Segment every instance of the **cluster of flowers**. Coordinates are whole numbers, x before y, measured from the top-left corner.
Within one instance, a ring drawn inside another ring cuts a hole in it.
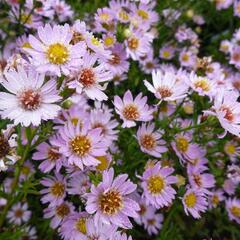
[[[235,194],[237,186],[240,182],[240,167],[237,161],[240,151],[238,139],[240,131],[239,74],[232,70],[209,58],[198,58],[200,43],[197,33],[185,25],[178,27],[173,39],[161,46],[157,58],[154,53],[153,40],[158,38],[156,26],[161,16],[165,21],[166,26],[172,26],[182,12],[167,8],[160,17],[155,10],[156,2],[145,0],[138,2],[111,0],[108,7],[98,9],[92,20],[89,15],[85,22],[77,20],[71,24],[58,24],[72,19],[74,13],[64,1],[56,0],[41,0],[42,6],[37,8],[34,2],[30,0],[20,7],[19,1],[11,1],[11,20],[18,21],[31,31],[9,43],[5,46],[1,64],[0,116],[8,123],[0,135],[0,169],[10,174],[18,165],[20,169],[17,178],[5,177],[2,187],[5,193],[15,197],[16,183],[21,188],[26,180],[30,182],[36,172],[41,172],[41,201],[44,207],[44,218],[50,219],[50,225],[65,240],[89,239],[114,240],[132,240],[131,236],[126,235],[123,229],[131,229],[133,220],[146,229],[149,235],[156,234],[161,230],[165,209],[173,207],[175,200],[180,199],[186,215],[191,215],[198,220],[208,209],[217,207],[220,202],[224,202],[230,219],[240,223],[240,201]],[[121,132],[131,128],[132,140],[136,139],[138,146],[135,151],[142,151],[142,156],[151,157],[142,169],[138,168],[134,177],[130,180],[129,175],[118,171],[124,163],[124,149],[120,149],[118,138]],[[32,217],[27,202],[17,202],[11,206],[6,198],[1,198],[0,204],[6,211],[8,222],[17,225],[24,224],[24,230],[30,239],[36,239],[36,229],[25,224]],[[146,80],[142,79],[144,91],[153,99],[153,104],[148,104],[148,97],[125,88],[121,96],[107,94],[109,90],[134,79],[126,81],[131,62],[138,62],[140,68],[146,75]],[[230,63],[239,68],[240,59],[238,30],[231,41],[222,42],[221,50],[231,55]],[[225,167],[220,159],[216,164],[220,168],[227,168],[223,184],[217,184],[208,158],[224,158],[225,155],[230,159]],[[52,134],[46,138],[41,133],[43,127],[50,122]],[[179,70],[172,64],[160,64],[159,58],[165,61],[176,59],[180,66]],[[199,26],[206,23],[201,15],[195,15],[192,21]],[[207,141],[203,142],[207,128],[217,128],[218,141],[214,140],[217,132],[209,132]],[[223,153],[215,152],[209,154],[209,149],[216,149],[220,141],[223,146]],[[197,106],[196,101],[207,103],[208,108],[201,109]],[[233,1],[217,1],[217,9],[225,8],[224,3]],[[234,2],[235,15],[237,15],[239,2]],[[177,193],[182,186],[185,190],[183,194]],[[24,155],[18,150],[25,147]],[[197,131],[203,127],[205,131]]]

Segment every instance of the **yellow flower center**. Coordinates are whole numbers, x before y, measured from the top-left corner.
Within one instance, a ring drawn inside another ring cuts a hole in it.
[[[217,206],[219,202],[219,198],[216,194],[212,196],[212,204],[216,206],[216,204]]]
[[[162,56],[165,58],[169,58],[170,56],[170,52],[166,50],[162,52]]]
[[[119,192],[113,189],[111,190],[110,190],[106,193],[104,193],[100,196],[99,201],[100,208],[103,213],[108,215],[112,215],[117,213],[118,212],[123,208],[123,201],[122,197]]]
[[[235,217],[240,218],[240,207],[234,206],[231,208],[230,209],[231,212]]]
[[[178,137],[176,140],[176,145],[177,149],[181,152],[186,152],[188,149],[189,144],[187,139],[185,137],[181,136],[182,137]]]
[[[21,17],[20,22],[26,24],[31,24],[32,23],[32,19],[31,15],[27,14],[21,14]]]
[[[61,197],[64,193],[65,189],[65,185],[63,183],[59,182],[55,182],[51,187],[51,193],[55,196],[57,197]]]
[[[156,176],[152,176],[148,179],[147,186],[150,193],[154,195],[159,194],[161,193],[164,188],[165,184],[164,180],[161,176],[157,175]]]
[[[235,153],[236,151],[236,149],[234,145],[232,144],[228,144],[225,148],[226,153],[231,155]]]
[[[93,36],[91,39],[91,43],[96,46],[102,45],[101,44],[101,43],[98,39]]]
[[[46,54],[48,59],[50,63],[58,65],[63,64],[64,64],[68,61],[69,55],[68,49],[63,44],[59,43],[54,43],[56,44],[51,44],[48,48]]]
[[[62,204],[56,207],[56,211],[57,215],[61,217],[62,218],[68,215],[70,212],[69,206],[65,203],[62,203]]]
[[[186,62],[189,61],[189,55],[187,54],[183,54],[182,57],[182,61]]]
[[[149,17],[149,15],[146,11],[142,10],[138,10],[137,12],[138,16],[140,16],[143,20],[147,20]]]
[[[75,224],[76,229],[80,232],[84,234],[86,234],[87,230],[86,229],[86,218],[79,218]]]
[[[79,120],[77,117],[75,117],[71,119],[72,124],[75,126],[77,126],[77,124]]]
[[[30,172],[30,168],[27,166],[23,166],[22,169],[22,173],[26,176],[28,176]]]
[[[136,50],[138,48],[139,44],[139,40],[137,38],[133,37],[129,39],[128,42],[128,47],[133,50]]]
[[[184,201],[188,208],[192,208],[196,205],[197,199],[196,195],[193,193],[189,193],[189,194],[185,196]]]
[[[130,105],[126,105],[123,110],[123,116],[128,120],[134,120],[138,119],[140,115],[138,110],[137,106],[133,104],[128,104]]]
[[[105,38],[104,43],[107,47],[109,47],[113,45],[114,43],[114,38],[110,36],[109,36]]]
[[[101,162],[96,166],[96,168],[97,170],[102,171],[106,170],[108,167],[108,162],[109,164],[107,157],[105,156],[100,156],[95,158],[99,161]]]
[[[91,147],[91,143],[89,139],[85,136],[77,136],[71,140],[70,145],[73,152],[81,157],[82,157],[89,152],[89,151]]]
[[[30,48],[31,50],[32,47],[29,42],[26,42],[22,44],[22,48]]]
[[[201,88],[202,90],[206,92],[210,90],[210,86],[208,80],[203,78],[204,79],[199,79],[194,82],[194,86],[197,88]]]
[[[121,10],[118,15],[120,19],[125,20],[123,21],[128,21],[129,20],[129,16],[126,11],[122,10]]]
[[[107,13],[103,13],[99,15],[99,17],[102,21],[106,22],[110,19],[110,15]]]

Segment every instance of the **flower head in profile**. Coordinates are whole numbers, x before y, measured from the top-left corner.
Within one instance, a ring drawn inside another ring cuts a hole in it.
[[[175,197],[176,192],[172,186],[171,185],[176,183],[177,182],[177,178],[176,177],[171,175],[173,173],[174,169],[169,167],[161,167],[160,163],[158,162],[152,167],[147,168],[144,172],[141,178],[142,182],[141,185],[144,191],[143,196],[146,200],[147,205],[152,205],[157,208],[163,208],[164,206],[168,206],[171,204]]]
[[[189,188],[184,195],[182,200],[184,208],[186,214],[189,215],[189,213],[195,218],[197,219],[201,217],[200,214],[201,212],[205,212],[207,209],[208,204],[206,198],[204,194],[201,190],[193,189]]]
[[[14,121],[15,126],[20,123],[24,126],[28,126],[31,124],[35,126],[40,126],[41,120],[45,120],[54,119],[57,115],[61,107],[56,104],[61,98],[56,89],[56,83],[54,80],[50,80],[44,83],[45,78],[45,74],[39,74],[32,68],[26,70],[22,67],[18,66],[17,71],[14,68],[4,73],[5,78],[2,84],[9,93],[4,92],[0,92],[0,111],[2,118],[8,118]]]
[[[232,199],[230,198],[226,200],[226,207],[228,214],[230,220],[234,220],[235,221],[239,224],[240,224],[240,199],[234,198]]]
[[[138,215],[137,211],[141,210],[137,202],[130,198],[130,194],[134,192],[137,186],[129,180],[127,180],[128,176],[127,174],[119,174],[114,180],[114,172],[113,168],[112,168],[103,172],[103,177],[102,181],[96,186],[92,185],[90,193],[87,193],[86,211],[91,214],[95,214],[94,219],[96,223],[100,221],[107,224],[112,224],[124,228],[130,228],[133,227],[128,217],[137,217]]]
[[[106,142],[102,141],[103,137],[101,133],[102,132],[101,128],[97,128],[91,129],[90,126],[90,122],[84,122],[80,128],[81,123],[79,120],[75,126],[70,120],[60,131],[60,138],[57,144],[59,148],[61,153],[68,158],[68,162],[70,165],[74,165],[78,167],[83,170],[85,166],[96,166],[100,163],[96,157],[102,156],[106,155],[106,153],[108,146]]]
[[[61,76],[62,73],[68,75],[72,67],[79,66],[82,62],[82,57],[86,51],[86,46],[84,42],[80,42],[74,45],[70,44],[72,37],[72,33],[68,24],[63,25],[65,26],[55,25],[52,28],[48,23],[43,27],[39,27],[37,33],[37,38],[32,35],[29,36],[29,43],[31,47],[24,49],[29,53],[33,60],[33,64],[39,72],[54,74],[54,75]]]
[[[122,125],[122,127],[126,127],[130,128],[131,127],[136,126],[136,121],[149,121],[153,118],[152,114],[154,111],[154,109],[150,109],[146,102],[147,102],[147,97],[142,97],[142,93],[139,93],[135,99],[134,100],[132,94],[129,89],[124,95],[123,100],[118,96],[116,96],[115,95],[113,104],[114,104],[116,112],[120,115],[120,118],[124,121]]]
[[[145,79],[144,83],[148,90],[153,93],[158,99],[166,101],[173,101],[184,98],[185,97],[187,93],[188,87],[185,83],[181,78],[179,79],[174,72],[169,72],[171,71],[165,72],[160,71],[162,70],[152,71],[153,86],[148,82]]]
[[[140,126],[137,132],[137,138],[142,151],[151,155],[155,157],[161,157],[161,153],[168,151],[166,150],[168,149],[164,146],[165,142],[166,141],[162,140],[161,139],[163,133],[160,131],[154,131],[154,127],[155,127],[153,123],[148,124],[148,125],[144,123],[142,126]]]

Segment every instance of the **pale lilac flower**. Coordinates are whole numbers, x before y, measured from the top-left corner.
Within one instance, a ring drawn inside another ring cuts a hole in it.
[[[49,202],[49,207],[53,207],[62,203],[63,203],[64,199],[66,195],[66,189],[67,185],[66,178],[62,175],[59,173],[55,172],[55,176],[44,177],[40,182],[45,188],[39,192],[45,196],[42,196],[41,201],[44,204]]]
[[[235,0],[234,3],[233,8],[234,6],[234,16],[240,17],[240,1],[239,0]]]
[[[138,203],[131,199],[129,195],[135,191],[137,186],[129,180],[127,180],[128,176],[127,174],[123,174],[119,175],[114,179],[114,172],[113,168],[103,172],[103,180],[97,186],[91,185],[91,192],[87,194],[87,198],[86,209],[88,213],[93,214],[95,213],[94,218],[96,222],[100,221],[107,224],[112,224],[124,228],[132,228],[132,225],[128,218],[131,217],[136,218],[139,214],[136,212],[140,210]]]
[[[51,218],[50,226],[54,229],[56,229],[61,223],[68,215],[73,213],[74,211],[74,207],[72,203],[70,202],[65,201],[58,205],[44,209],[44,218],[48,218],[47,219]]]
[[[28,180],[28,179],[34,175],[36,171],[33,164],[30,160],[27,160],[27,162],[26,160],[21,168],[21,172],[19,178],[20,182]]]
[[[76,213],[69,214],[63,221],[59,230],[61,237],[65,240],[88,240],[87,236],[86,235],[87,231],[86,226],[86,222],[89,217],[89,215],[85,212],[78,212],[80,213],[74,212]]]
[[[240,199],[235,198],[231,199],[230,198],[226,200],[226,207],[228,214],[230,220],[234,220],[235,221],[239,224],[240,224]]]
[[[45,160],[39,165],[39,169],[43,172],[46,173],[51,171],[52,169],[56,168],[56,171],[59,172],[62,166],[65,159],[63,155],[59,152],[59,148],[53,144],[58,141],[58,138],[56,137],[52,137],[49,139],[49,143],[45,142],[42,143],[38,145],[36,149],[37,151],[33,154],[32,159],[35,160]]]
[[[143,151],[144,152],[155,157],[161,157],[161,155],[162,153],[167,151],[167,148],[163,145],[166,143],[163,139],[162,141],[161,138],[163,134],[163,132],[159,131],[160,130],[154,131],[155,126],[154,123],[151,123],[147,125],[146,124],[142,124],[139,128],[137,132],[137,136],[136,136],[142,152]]]
[[[233,141],[227,141],[224,146],[224,152],[228,155],[232,162],[233,161],[237,160],[238,156],[240,156],[240,146],[239,148],[238,143],[232,140]]]
[[[187,215],[189,215],[189,213],[195,218],[197,219],[201,217],[200,214],[201,212],[205,212],[207,210],[207,206],[208,204],[206,198],[204,194],[201,190],[193,189],[191,189],[189,188],[184,195],[182,199],[183,207],[184,205],[184,210]]]
[[[52,2],[52,6],[55,12],[55,13],[60,21],[63,22],[67,20],[72,18],[74,14],[70,6],[70,5],[67,4],[66,1],[62,0],[55,0],[53,1]]]
[[[235,67],[239,69],[240,67],[240,46],[237,45],[237,46],[232,47],[230,51],[230,59],[229,63],[234,65]]]
[[[21,67],[18,67],[17,71],[13,70],[8,70],[10,71],[4,73],[6,80],[1,84],[11,93],[0,92],[0,107],[1,113],[0,113],[3,118],[8,118],[14,121],[15,126],[20,123],[24,126],[28,126],[32,124],[36,126],[40,125],[41,120],[45,120],[52,119],[57,116],[57,114],[60,109],[55,103],[61,99],[57,92],[56,87],[56,83],[54,80],[50,80],[45,83],[44,82],[45,75],[36,73],[33,69],[26,71]]]
[[[179,61],[181,65],[181,66],[185,67],[194,68],[192,67],[196,66],[197,59],[196,55],[193,51],[189,50],[185,50],[187,49],[181,51],[179,57]]]
[[[98,59],[95,55],[86,53],[83,58],[83,64],[79,67],[77,71],[73,72],[68,83],[66,84],[71,88],[76,89],[76,92],[80,94],[83,92],[87,95],[87,97],[91,99],[100,101],[108,99],[107,95],[102,91],[106,89],[106,82],[104,85],[100,85],[104,82],[111,80],[112,76],[111,72],[105,68],[105,64],[98,61]]]
[[[168,206],[171,204],[175,197],[176,191],[172,187],[171,185],[176,183],[177,182],[177,178],[176,177],[171,175],[173,173],[174,169],[169,167],[161,167],[160,163],[159,162],[152,167],[147,168],[144,172],[141,178],[142,182],[141,181],[141,185],[144,191],[142,196],[146,199],[146,203],[155,207],[159,209],[159,208],[163,208],[164,206]]]
[[[134,100],[132,94],[129,89],[128,91],[126,91],[124,95],[123,100],[118,96],[116,96],[115,95],[113,104],[114,104],[116,112],[120,115],[120,118],[124,121],[122,125],[123,128],[127,127],[129,128],[135,126],[136,126],[136,121],[149,121],[153,118],[152,114],[154,110],[155,109],[150,109],[150,107],[146,104],[147,100],[147,97],[142,97],[142,93],[139,93],[135,99]]]
[[[223,184],[223,190],[229,195],[233,195],[235,192],[237,185],[232,179],[225,179],[224,183]]]
[[[153,85],[152,85],[144,79],[144,83],[146,87],[147,87],[149,91],[155,94],[156,98],[167,101],[173,101],[184,98],[185,97],[187,93],[188,87],[185,83],[180,77],[180,80],[177,76],[181,74],[180,70],[177,75],[171,72],[165,72],[165,73],[160,70],[156,70],[158,71],[153,71],[152,74]]]
[[[216,9],[218,10],[227,9],[229,6],[230,8],[230,6],[233,2],[233,0],[218,0],[214,2],[216,3]]]
[[[230,53],[232,48],[232,43],[228,40],[222,40],[220,44],[220,46],[219,50],[226,54]]]
[[[154,235],[158,234],[160,230],[162,227],[163,218],[163,214],[159,213],[157,213],[153,212],[152,214],[147,216],[144,222],[144,227],[147,231],[149,235]]]
[[[20,202],[16,204],[12,206],[12,207],[9,211],[7,215],[7,218],[9,222],[17,225],[22,225],[20,224],[25,223],[30,219],[31,215],[31,211],[28,210],[28,204],[26,203],[21,204]]]
[[[235,185],[236,183],[236,185],[240,183],[240,167],[238,163],[238,162],[237,160],[235,164],[228,165],[227,172],[227,177],[231,180],[232,180]]]
[[[116,232],[118,233],[114,234],[114,237],[109,240],[133,240],[131,236],[127,236],[127,234],[126,233]]]
[[[83,171],[84,166],[96,166],[100,163],[95,157],[106,155],[108,145],[103,141],[103,137],[101,128],[97,128],[93,129],[90,128],[90,122],[85,121],[80,128],[80,121],[78,121],[77,125],[73,125],[72,122],[68,122],[63,128],[61,128],[59,132],[61,137],[58,143],[59,148],[61,153],[68,158],[68,162],[70,165],[74,165],[78,167]]]
[[[72,33],[70,29],[69,25],[65,24],[64,26],[56,25],[52,28],[48,23],[43,27],[38,27],[38,39],[32,35],[29,36],[29,41],[31,48],[24,49],[30,54],[33,59],[33,65],[36,66],[36,70],[40,72],[54,74],[61,77],[61,73],[68,75],[72,67],[76,67],[82,64],[82,56],[86,53],[86,48],[85,43],[81,42],[71,46],[70,42],[72,38]]]
[[[173,58],[175,53],[175,49],[176,50],[173,46],[169,45],[167,45],[163,46],[160,50],[159,54],[160,58],[161,58],[165,60],[169,60]]]
[[[24,232],[22,236],[21,240],[27,239],[29,240],[33,240],[37,239],[36,228],[33,226],[25,226],[27,227],[23,227]]]
[[[221,189],[219,189],[217,190],[211,193],[213,194],[209,195],[209,208],[215,208],[219,205],[221,201],[225,200],[224,193]]]

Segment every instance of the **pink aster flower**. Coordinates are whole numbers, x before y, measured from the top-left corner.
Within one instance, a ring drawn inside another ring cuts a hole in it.
[[[53,207],[62,203],[63,202],[66,195],[66,178],[65,178],[59,173],[55,172],[55,176],[44,177],[40,182],[42,185],[46,187],[39,192],[44,195],[41,199],[42,203],[44,204],[50,202],[49,207]]]
[[[229,195],[233,195],[235,193],[237,185],[232,179],[225,179],[224,183],[223,184],[223,190]]]
[[[177,178],[176,177],[171,175],[173,173],[174,169],[169,167],[161,167],[160,163],[159,162],[152,167],[147,168],[144,172],[142,177],[141,178],[142,182],[141,185],[144,191],[143,196],[146,200],[147,205],[152,205],[159,209],[159,208],[163,208],[165,206],[169,206],[172,202],[175,197],[176,191],[172,188],[171,184],[175,184],[177,182]]]
[[[80,213],[75,212],[73,213],[68,215],[63,221],[59,230],[61,237],[65,240],[88,240],[87,236],[86,235],[87,232],[86,227],[86,222],[89,217],[89,215],[85,212],[78,212]]]
[[[61,223],[68,215],[73,213],[74,211],[74,207],[72,203],[66,201],[58,205],[44,209],[44,218],[48,218],[47,219],[51,218],[50,226],[54,229],[58,227]]]
[[[109,98],[103,92],[106,88],[107,84],[101,85],[101,83],[111,80],[112,76],[111,72],[105,68],[105,64],[98,61],[97,55],[86,53],[83,58],[83,63],[80,68],[72,74],[68,83],[66,84],[71,88],[76,89],[76,92],[80,94],[83,92],[91,99],[95,100],[95,99],[100,101],[104,100],[106,100]]]
[[[201,217],[200,214],[201,212],[205,212],[207,210],[207,206],[208,204],[206,198],[204,194],[201,190],[193,189],[188,189],[184,195],[182,199],[183,207],[184,205],[184,210],[187,215],[189,215],[189,213],[195,218],[197,219]]]
[[[37,160],[45,160],[39,165],[39,169],[43,172],[46,173],[51,171],[52,169],[56,168],[56,171],[59,172],[62,166],[65,159],[63,155],[59,152],[59,148],[53,144],[59,140],[55,137],[53,137],[49,139],[49,144],[46,142],[44,142],[37,146],[37,151],[33,154],[32,159]]]
[[[154,235],[158,234],[160,230],[162,227],[163,218],[163,214],[159,213],[157,213],[153,212],[152,214],[147,216],[145,221],[144,222],[144,227],[147,231],[149,235]]]
[[[161,70],[157,70],[152,72],[153,85],[152,85],[148,82],[145,79],[144,83],[148,90],[153,93],[154,93],[157,99],[168,101],[173,101],[184,98],[187,94],[188,86],[182,81],[172,72],[167,72],[163,73]]]
[[[151,155],[155,157],[161,157],[161,153],[168,151],[166,150],[168,149],[164,146],[165,142],[166,141],[162,140],[161,139],[163,132],[159,131],[154,131],[154,123],[153,123],[146,125],[147,124],[142,124],[141,128],[140,126],[137,132],[137,138],[142,151]]]
[[[61,77],[61,73],[68,75],[70,68],[78,66],[82,64],[82,56],[86,53],[86,48],[85,43],[81,42],[74,45],[70,44],[72,37],[72,33],[70,29],[69,25],[65,24],[64,26],[56,25],[52,28],[48,23],[43,27],[38,27],[38,34],[37,38],[32,35],[29,36],[29,42],[32,48],[27,48],[25,49],[30,55],[33,59],[33,65],[36,66],[37,71],[41,72],[54,74]]]
[[[159,54],[160,58],[161,58],[165,60],[169,60],[173,58],[176,50],[175,47],[174,47],[170,45],[166,45],[164,46],[160,49]]]
[[[136,121],[149,121],[153,118],[152,114],[154,111],[154,109],[150,109],[150,107],[146,104],[147,100],[147,97],[142,97],[142,93],[138,94],[136,98],[134,100],[132,94],[129,89],[124,95],[123,100],[118,96],[116,96],[115,95],[113,104],[115,105],[115,109],[118,114],[119,114],[121,119],[124,121],[122,125],[123,128],[127,127],[129,128],[135,126],[136,126]]]
[[[55,103],[61,99],[56,90],[56,81],[50,80],[44,83],[45,75],[36,73],[32,68],[28,71],[24,70],[22,67],[18,67],[17,71],[13,69],[3,73],[6,79],[1,84],[11,93],[0,92],[0,104],[1,116],[4,118],[8,118],[14,121],[15,126],[20,123],[24,126],[28,126],[32,124],[36,126],[40,124],[41,120],[45,120],[52,119],[57,116],[57,114],[60,109]]]
[[[91,192],[87,194],[86,211],[91,214],[95,214],[94,216],[95,222],[100,221],[107,224],[112,224],[124,228],[132,228],[132,225],[129,219],[130,216],[136,218],[139,214],[136,212],[140,210],[138,203],[131,199],[129,195],[135,191],[137,186],[129,180],[127,180],[128,176],[127,174],[123,174],[119,175],[114,179],[114,172],[113,168],[112,168],[103,172],[103,181],[96,186],[92,185],[91,188]]]
[[[224,193],[221,189],[219,189],[213,192],[212,193],[209,197],[209,208],[215,208],[219,205],[221,201],[225,200]]]
[[[234,198],[233,199],[229,198],[230,199],[226,200],[226,207],[228,214],[230,220],[234,220],[235,221],[239,224],[240,224],[240,199]]]
[[[225,134],[228,132],[232,133],[233,135],[240,136],[240,104],[237,100],[239,96],[238,92],[234,91],[226,91],[218,93],[214,100],[214,104],[212,110],[206,111],[206,113],[213,115],[215,115],[218,119],[221,125],[225,130]]]
[[[32,212],[28,210],[28,204],[26,203],[18,203],[14,205],[13,205],[11,209],[9,211],[7,215],[7,220],[8,218],[9,222],[17,225],[22,225],[20,224],[25,223],[30,219],[31,213]]]
[[[75,126],[69,121],[59,132],[61,138],[57,144],[59,145],[60,151],[64,156],[68,157],[68,163],[71,165],[75,165],[83,171],[84,166],[96,166],[100,163],[95,157],[106,155],[106,151],[108,146],[103,140],[103,135],[100,133],[102,132],[101,128],[97,128],[93,129],[90,128],[90,122],[84,122],[80,129],[80,120]]]

